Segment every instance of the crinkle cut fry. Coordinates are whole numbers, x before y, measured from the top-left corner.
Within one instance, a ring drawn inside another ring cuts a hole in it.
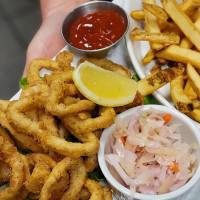
[[[0,136],[0,147],[1,159],[4,159],[4,162],[8,164],[11,168],[11,175],[9,183],[10,183],[8,187],[4,190],[0,190],[0,199],[9,200],[14,198],[23,187],[24,182],[24,180],[25,182],[29,175],[27,168],[27,160],[24,155],[18,153],[15,147],[7,140]]]
[[[86,110],[91,110],[95,107],[95,103],[92,102],[92,101],[85,99],[77,101],[77,102],[70,105],[67,105],[63,103],[60,103],[60,102],[65,96],[70,95],[70,90],[72,79],[72,75],[73,71],[71,70],[68,71],[63,73],[59,78],[52,81],[50,87],[50,91],[49,91],[51,95],[48,96],[47,102],[45,106],[48,111],[53,115],[60,117],[62,117],[69,114],[76,113]],[[77,90],[74,91],[77,92]]]
[[[8,105],[13,102],[8,101],[0,100],[0,108],[1,106],[0,113],[0,124],[10,132],[10,133],[24,149],[28,149],[34,152],[46,152],[46,149],[39,144],[31,137],[27,135],[21,133],[17,131],[12,127],[7,118],[5,113],[8,106]]]
[[[62,66],[59,65],[59,62],[54,61],[50,59],[40,58],[36,59],[35,59],[30,63],[27,75],[27,79],[28,83],[30,83],[41,79],[40,76],[40,70],[43,68],[45,68],[49,70],[56,71],[60,71],[58,70],[62,71],[64,70]]]
[[[85,181],[86,173],[83,162],[81,158],[77,158],[71,159],[73,158],[66,157],[55,166],[52,171],[50,175],[47,180],[46,180],[41,192],[40,200],[46,200],[50,199],[51,195],[51,191],[53,187],[57,182],[57,180],[61,178],[60,175],[63,171],[69,171],[71,177],[70,178],[70,183],[69,187],[67,191],[67,195],[73,195],[70,197],[76,197],[80,191]],[[75,183],[74,181],[79,181]],[[72,198],[67,198],[70,199],[74,199]]]
[[[24,133],[25,134],[31,135],[34,139],[40,143],[45,145],[47,148],[52,150],[63,155],[71,157],[77,157],[89,155],[93,155],[97,153],[99,148],[99,141],[97,137],[92,133],[90,132],[83,134],[80,135],[82,136],[75,136],[83,143],[76,143],[68,142],[64,139],[56,136],[51,135],[46,131],[40,128],[39,123],[35,121],[33,121],[25,116],[23,112],[24,112],[28,109],[40,106],[40,102],[35,101],[30,99],[31,98],[23,98],[22,100],[16,101],[12,104],[9,104],[9,106],[7,110],[7,116],[11,124],[18,130]],[[14,115],[12,114],[15,113]]]
[[[95,118],[82,119],[77,116],[73,115],[66,116],[66,117],[62,119],[62,120],[64,124],[70,131],[72,130],[77,133],[84,133],[92,131],[96,131],[98,129],[106,128],[110,126],[114,121],[116,114],[113,108],[109,107],[100,107],[100,116],[98,116]]]

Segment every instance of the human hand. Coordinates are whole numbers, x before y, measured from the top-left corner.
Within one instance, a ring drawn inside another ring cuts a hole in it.
[[[62,23],[67,13],[79,5],[88,1],[89,0],[75,0],[71,1],[67,0],[40,0],[41,5],[42,17],[42,24],[38,31],[32,40],[28,47],[27,51],[25,69],[24,67],[23,77],[26,76],[29,63],[35,58],[39,58],[42,57],[47,58],[51,58],[65,46],[65,43],[61,35],[61,29]]]

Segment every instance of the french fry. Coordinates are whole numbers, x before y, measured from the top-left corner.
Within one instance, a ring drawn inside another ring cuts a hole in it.
[[[157,58],[158,63],[164,65],[164,64],[168,64],[168,60],[161,58]]]
[[[188,0],[186,1],[185,1],[181,4],[180,5],[181,10],[186,14],[186,15],[191,16],[197,11],[200,5],[200,0]]]
[[[192,118],[198,122],[200,122],[200,109],[194,109],[194,110],[188,113],[186,113],[188,116]]]
[[[180,42],[180,36],[178,35],[174,35],[162,33],[152,33],[142,32],[139,28],[135,28],[131,31],[130,35],[131,39],[139,41],[148,41],[154,43],[158,43],[175,44],[179,44]]]
[[[146,54],[144,58],[142,59],[142,63],[145,64],[150,63],[155,57],[154,50],[150,49],[149,50]]]
[[[136,20],[144,20],[144,11],[142,10],[134,10],[136,11],[132,11],[130,14],[131,17]]]
[[[180,46],[184,48],[188,48],[188,49],[192,48],[193,44],[187,37],[184,37],[181,41]],[[199,19],[194,22],[196,23],[194,23],[196,27],[200,30],[200,17]]]
[[[156,5],[152,4],[150,4],[143,2],[143,8],[151,13],[155,16],[158,17],[156,18],[165,22],[169,25],[173,22],[172,20],[165,11],[164,9]]]
[[[161,70],[161,65],[157,64],[156,64],[151,68],[150,72],[151,74],[159,70]]]
[[[172,68],[168,68],[163,70],[158,70],[155,72],[144,78],[139,81],[138,82],[138,90],[142,96],[145,96],[150,94],[154,92],[161,87],[165,85],[171,81],[176,77],[183,73],[184,70],[179,68],[173,67]]]
[[[186,84],[185,85],[184,91],[187,96],[192,100],[197,99],[197,97],[198,97],[196,93],[192,87],[190,81],[191,80],[187,80]]]
[[[200,18],[200,7],[191,17],[192,21],[194,22]]]
[[[188,97],[185,93],[183,89],[184,83],[184,79],[183,75],[181,75],[177,77],[170,82],[170,86],[171,96],[176,108],[181,112],[185,113],[193,110],[193,107],[192,100],[188,98]]]
[[[190,80],[190,84],[191,82],[192,87],[197,94],[199,98],[200,96],[200,77],[199,75],[193,66],[189,63],[187,65],[187,73]]]
[[[185,63],[187,64],[189,62],[193,65],[198,68],[200,68],[200,53],[196,51],[189,49],[183,48],[176,45],[170,45],[170,46],[163,50],[159,52],[156,52],[155,55],[157,57],[173,61]]]
[[[180,7],[175,0],[163,0],[163,5],[164,9],[177,25],[182,31],[190,40],[197,48],[199,51],[200,49],[200,30],[197,29],[197,28],[187,15],[182,11]]]
[[[160,33],[160,29],[159,27],[157,18],[152,14],[146,10],[144,8],[144,12],[146,27],[146,31],[149,33]],[[162,44],[156,43],[150,43],[151,48],[157,50],[161,50],[164,46]],[[143,0],[143,3],[147,3],[156,5],[155,4],[155,0]]]

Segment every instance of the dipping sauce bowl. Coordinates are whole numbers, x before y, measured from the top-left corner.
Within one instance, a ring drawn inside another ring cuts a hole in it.
[[[110,2],[98,1],[94,1],[83,4],[75,9],[67,15],[63,23],[62,28],[62,36],[65,41],[69,47],[76,51],[86,54],[88,56],[100,58],[106,56],[110,49],[116,46],[126,33],[128,29],[129,23],[129,19],[127,13],[119,6],[115,4]]]

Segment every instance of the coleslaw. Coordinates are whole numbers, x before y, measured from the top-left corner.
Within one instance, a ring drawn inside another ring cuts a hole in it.
[[[129,120],[121,120],[120,115],[116,117],[115,123],[116,125],[116,130],[110,139],[110,144],[113,152],[105,155],[105,159],[109,163],[111,172],[115,178],[117,180],[130,190],[133,195],[136,192],[153,195],[166,193],[174,191],[186,184],[194,174],[196,170],[197,159],[194,153],[196,148],[195,144],[188,144],[181,141],[181,134],[179,130],[180,124],[175,124],[171,122],[172,115],[153,109],[153,108],[141,113],[141,107],[138,107]]]

